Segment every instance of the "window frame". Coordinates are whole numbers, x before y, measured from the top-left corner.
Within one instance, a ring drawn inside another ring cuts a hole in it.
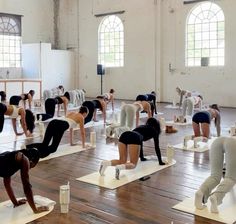
[[[210,67],[220,67],[225,66],[225,17],[222,8],[218,5],[212,2],[207,1],[198,4],[191,9],[188,15],[186,20],[185,31],[185,67],[201,67],[205,66]]]
[[[102,20],[99,25],[98,32],[98,64],[101,64],[105,66],[105,67],[114,68],[124,67],[124,26],[122,21],[120,17],[112,14],[112,15],[105,16]]]

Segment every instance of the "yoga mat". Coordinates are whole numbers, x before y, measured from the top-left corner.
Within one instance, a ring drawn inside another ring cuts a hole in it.
[[[182,109],[182,107],[178,108],[180,107],[178,105],[174,106],[173,105],[173,104],[169,105],[166,105],[165,108],[172,109]]]
[[[202,210],[196,209],[194,205],[194,197],[192,198],[188,198],[174,206],[173,209],[174,209],[188,213],[203,217],[220,222],[224,223],[231,224],[235,223],[236,219],[235,210],[236,212],[236,187],[235,187],[228,193],[227,193],[224,199],[222,204],[218,206],[219,213],[211,213],[210,210],[210,203],[209,199],[206,207]]]
[[[17,136],[13,133],[1,133],[0,136],[0,144],[10,143],[16,141],[20,141],[28,139],[40,137],[40,134],[38,133],[33,133],[33,136],[31,137],[26,137],[25,134],[18,136]]]
[[[88,149],[92,149],[92,146],[89,146],[85,148],[84,147],[83,149],[81,144],[79,145],[72,146],[69,144],[63,144],[65,145],[60,145],[55,153],[52,153],[48,156],[42,159],[39,160],[42,161],[49,160],[51,159],[67,155],[83,151]],[[90,144],[85,144],[88,145]]]
[[[105,176],[100,176],[99,172],[95,172],[90,174],[76,179],[76,180],[92,184],[110,189],[114,189],[143,177],[149,175],[166,168],[175,164],[177,162],[173,160],[171,164],[160,166],[156,158],[155,160],[151,160],[143,162],[138,162],[138,163],[135,169],[127,170],[121,170],[120,175],[120,180],[115,179],[115,167],[109,166],[105,171]]]
[[[211,146],[211,145],[216,138],[212,138],[207,141],[209,142],[198,142],[198,147],[196,148],[192,147],[194,146],[194,142],[193,140],[189,140],[187,143],[187,147],[185,147],[184,148],[183,143],[180,143],[172,146],[176,149],[179,149],[189,151],[200,152],[204,152],[209,150]]]
[[[10,200],[0,203],[0,207],[1,221],[2,224],[25,224],[42,217],[48,214],[53,210],[54,206],[56,203],[50,199],[35,195],[34,198],[36,204],[39,205],[45,206],[49,205],[49,211],[46,211],[35,215],[28,203],[25,204],[14,208]],[[39,203],[41,204],[37,204],[37,202]]]

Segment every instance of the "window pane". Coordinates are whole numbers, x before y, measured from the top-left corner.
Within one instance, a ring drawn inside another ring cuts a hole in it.
[[[211,2],[203,2],[193,7],[188,17],[186,33],[186,59],[186,66],[201,66],[201,57],[210,57],[210,65],[224,65],[224,47],[225,29],[224,16],[223,12],[219,6]]]
[[[104,37],[97,40],[101,43],[98,43],[98,63],[102,62],[105,66],[109,66],[113,67],[115,66],[119,66],[124,63],[123,62],[123,57],[120,56],[124,54],[124,47],[123,43],[124,41],[123,24],[119,17],[115,16],[116,15],[112,15],[104,18],[100,25],[100,27],[98,33],[99,33],[103,32],[103,36],[99,35],[100,37]],[[106,27],[103,29],[104,25]]]

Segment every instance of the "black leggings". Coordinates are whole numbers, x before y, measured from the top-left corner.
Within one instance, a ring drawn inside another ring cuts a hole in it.
[[[15,96],[11,96],[9,102],[10,106],[11,105],[19,106],[19,103],[22,99],[22,97],[20,96],[13,95]]]
[[[56,152],[64,133],[69,127],[68,121],[60,120],[55,119],[55,120],[50,121],[46,129],[46,131],[42,143],[34,143],[26,146],[26,148],[37,148],[40,154],[40,158],[43,158],[47,156],[51,153],[52,153]],[[52,141],[51,145],[49,145],[51,141],[52,139]]]
[[[57,100],[53,98],[48,98],[45,102],[45,111],[46,113],[37,114],[36,116],[38,121],[39,120],[41,116],[43,122],[44,121],[46,120],[54,117],[56,105],[57,104]]]
[[[7,110],[7,106],[4,104],[0,103],[0,134],[2,132],[4,124],[4,119],[5,121],[4,115]]]
[[[93,102],[91,101],[84,101],[82,105],[83,106],[87,107],[89,111],[88,115],[87,116],[84,121],[84,125],[85,124],[91,121],[92,120],[95,108],[95,106]]]

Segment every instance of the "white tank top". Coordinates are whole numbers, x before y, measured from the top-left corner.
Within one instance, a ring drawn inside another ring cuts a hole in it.
[[[66,121],[67,121],[69,125],[69,128],[76,128],[78,124],[72,119],[66,117],[62,119]]]
[[[17,107],[14,105],[10,105],[13,107],[13,111],[11,115],[8,117],[13,118],[17,118],[19,115],[19,109],[21,109]]]

